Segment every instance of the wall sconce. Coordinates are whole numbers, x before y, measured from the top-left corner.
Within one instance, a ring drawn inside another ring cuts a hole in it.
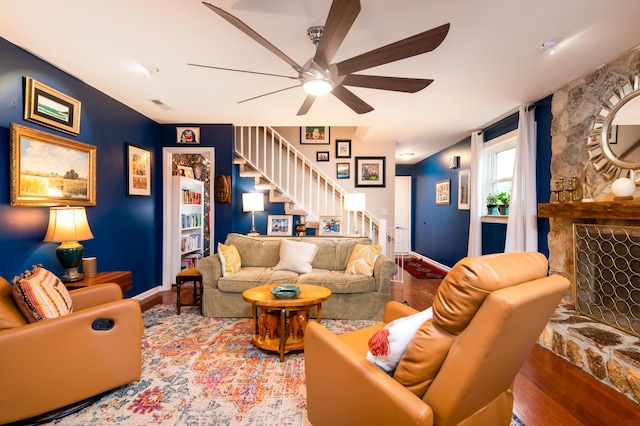
[[[247,234],[251,236],[259,235],[255,227],[255,211],[264,211],[264,194],[257,192],[250,193],[242,193],[243,203],[243,212],[251,212],[252,223],[250,232]]]
[[[455,169],[459,167],[460,156],[451,156],[449,159],[449,169]]]
[[[350,212],[354,212],[354,226],[352,235],[358,235],[357,222],[357,212],[363,212],[366,208],[366,193],[346,193],[344,196],[344,210]],[[364,216],[363,218],[363,228],[364,226]]]
[[[44,238],[44,242],[56,242],[61,243],[56,249],[56,255],[65,272],[61,280],[64,282],[73,282],[83,280],[83,274],[78,271],[84,252],[84,248],[78,241],[88,240],[94,238],[89,226],[85,209],[84,207],[51,207],[48,229]]]

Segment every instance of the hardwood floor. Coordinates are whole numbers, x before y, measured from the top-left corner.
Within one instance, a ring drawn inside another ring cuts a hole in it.
[[[536,345],[517,376],[514,385],[515,403],[513,412],[528,426],[627,425],[640,425],[640,405],[636,404],[568,362],[540,346]],[[440,280],[420,280],[403,271],[404,284],[392,283],[392,299],[405,302],[416,309],[423,310],[431,305]],[[157,303],[173,304],[175,300],[175,291],[163,293],[155,298],[141,303],[144,310]],[[185,299],[189,297],[187,291],[182,293]]]

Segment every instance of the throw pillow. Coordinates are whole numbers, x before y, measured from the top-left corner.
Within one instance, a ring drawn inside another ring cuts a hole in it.
[[[386,325],[382,330],[378,330],[368,341],[369,350],[365,358],[374,364],[390,375],[393,374],[397,366],[409,343],[421,325],[433,317],[432,309],[430,308],[406,317],[399,318]]]
[[[225,277],[232,274],[240,271],[241,267],[241,260],[240,255],[237,249],[234,245],[225,245],[221,243],[218,243],[218,254],[221,262],[222,268],[222,273]]]
[[[16,304],[29,323],[31,323],[47,319],[54,318],[72,313],[72,301],[68,291],[64,285],[56,275],[36,264],[32,271],[27,271],[23,274],[14,278],[13,283],[13,297]]]
[[[360,274],[369,276],[373,275],[375,261],[381,253],[382,247],[379,245],[356,244],[353,249],[346,267],[345,273],[350,274]]]
[[[315,244],[293,241],[284,238],[280,243],[280,248],[279,252],[280,260],[273,270],[286,270],[295,272],[300,274],[309,273],[313,270],[311,264],[316,254],[318,249]]]

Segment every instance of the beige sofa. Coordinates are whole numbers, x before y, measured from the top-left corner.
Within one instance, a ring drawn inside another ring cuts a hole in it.
[[[375,261],[373,277],[357,274],[345,274],[345,269],[353,248],[357,244],[371,244],[370,238],[326,237],[284,237],[260,236],[254,237],[231,233],[227,237],[224,245],[235,245],[240,255],[242,266],[241,271],[223,277],[220,260],[217,253],[203,258],[196,266],[203,278],[203,297],[202,308],[204,316],[215,317],[252,317],[251,306],[242,299],[241,293],[246,289],[270,283],[292,284],[296,283],[320,285],[328,288],[333,292],[331,298],[322,304],[322,316],[328,318],[353,319],[370,319],[381,320],[386,303],[390,301],[390,278],[397,273],[397,264],[382,254]],[[280,241],[284,238],[313,244],[317,246],[318,250],[312,263],[312,272],[303,274],[285,270],[273,270],[279,261]]]

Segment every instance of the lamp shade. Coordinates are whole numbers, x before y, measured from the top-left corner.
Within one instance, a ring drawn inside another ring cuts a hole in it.
[[[259,192],[254,192],[250,193],[242,193],[243,205],[243,211],[246,212],[264,211],[264,194]]]
[[[51,207],[50,212],[49,225],[44,240],[46,242],[74,242],[92,239],[94,237],[90,229],[84,207]]]
[[[366,193],[346,193],[344,197],[344,211],[364,211],[366,206]]]

